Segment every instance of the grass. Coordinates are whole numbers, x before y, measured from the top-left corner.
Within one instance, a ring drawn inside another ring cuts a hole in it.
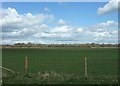
[[[62,84],[60,83],[65,84],[107,84],[105,83],[109,84],[107,83],[112,84],[118,84],[118,76],[108,75],[110,76],[93,76],[85,77],[81,75],[82,76],[79,76],[75,74],[59,73],[53,72],[53,71],[51,72],[46,72],[32,73],[28,73],[26,74],[22,73],[10,74],[5,77],[3,77],[3,84],[52,84],[50,83],[55,84]]]
[[[3,80],[4,83],[26,83],[24,82],[33,83],[76,83],[113,83],[117,82],[118,72],[118,62],[117,64],[118,58],[118,49],[116,48],[54,48],[32,49],[34,48],[28,49],[19,49],[15,48],[17,49],[3,49],[2,55],[3,59],[3,67],[9,68],[17,72],[17,74],[11,76],[14,76],[14,78],[9,77],[9,78],[4,77]],[[32,75],[30,80],[32,80],[30,82],[27,80],[29,79],[23,76],[25,75],[24,68],[24,64],[25,56],[28,56],[28,62],[29,60],[28,67],[29,67],[28,71],[28,75]],[[88,78],[84,77],[84,57],[87,57],[88,63]],[[45,79],[40,75],[37,74],[41,73],[44,75],[45,75],[47,71],[50,77],[52,77],[52,79],[43,80]],[[60,76],[63,77],[63,80],[58,78],[56,79],[57,76],[55,76],[52,74],[51,73],[53,70],[55,74]],[[20,77],[19,75],[18,73],[20,73]]]

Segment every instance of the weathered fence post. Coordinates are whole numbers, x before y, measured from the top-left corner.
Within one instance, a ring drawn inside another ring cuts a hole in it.
[[[28,57],[26,55],[25,60],[25,71],[27,74],[28,68]]]
[[[88,75],[87,63],[87,58],[85,56],[85,77],[89,76]]]

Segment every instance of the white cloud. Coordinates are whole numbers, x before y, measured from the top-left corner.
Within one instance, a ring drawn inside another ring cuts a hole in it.
[[[45,7],[44,10],[49,12],[51,10],[47,7]]]
[[[118,34],[118,30],[115,30],[111,32],[114,34]]]
[[[53,15],[49,15],[41,13],[36,15],[30,14],[32,13],[22,14],[17,14],[19,13],[15,10],[17,9],[11,8],[7,8],[9,9],[1,9],[2,11],[2,16],[1,14],[2,18],[0,20],[1,24],[0,22],[0,26],[2,26],[2,35],[4,40],[3,41],[5,40],[6,43],[7,41],[5,39],[9,38],[9,42],[11,38],[11,40],[12,44],[14,42],[16,42],[16,37],[19,40],[25,40],[32,37],[35,34],[40,31],[44,31],[41,29],[45,29],[48,28],[46,24],[44,23],[50,23],[50,20],[51,22],[54,18],[54,16]]]
[[[55,32],[55,33],[59,32],[59,33],[63,32],[67,32],[71,30],[71,27],[66,25],[63,26],[57,27],[56,27],[51,30],[51,32]]]
[[[94,28],[98,30],[102,29],[100,30],[108,28],[115,26],[118,26],[118,23],[112,20],[111,20],[104,22],[100,23],[96,23],[98,24],[92,26],[91,28]]]
[[[77,29],[78,32],[83,32],[83,27],[80,27],[78,28]]]
[[[70,37],[72,35],[70,34],[72,30],[72,27],[70,26],[65,25],[65,26],[56,27],[52,28],[48,27],[45,29],[44,27],[45,31],[41,32],[39,32],[33,36],[38,37]]]
[[[13,8],[9,8],[6,10],[2,10],[2,16],[3,14],[2,19],[2,24],[3,28],[5,26],[13,27],[11,26],[19,28],[20,27],[27,27],[25,26],[30,27],[31,27],[31,26],[40,24],[48,22],[47,20],[51,20],[55,17],[53,15],[49,15],[41,13],[36,15],[34,15],[30,13],[24,14],[25,15],[21,14],[18,14],[16,10]]]
[[[64,20],[60,19],[59,19],[57,23],[59,24],[57,25],[66,25],[67,24]]]
[[[85,35],[83,36],[90,36],[88,37],[90,41],[91,40],[93,41],[91,42],[100,43],[117,43],[118,41],[117,37],[118,39],[117,35],[119,34],[115,34],[119,32],[118,31],[117,24],[118,26],[117,22],[110,20],[111,21],[101,22],[103,23],[98,23],[94,25],[87,27],[86,31],[84,31],[84,33]]]
[[[95,25],[83,27],[67,25],[66,21],[61,19],[58,20],[59,24],[58,26],[54,26],[50,25],[54,23],[48,21],[52,21],[54,18],[54,16],[52,15],[44,14],[42,13],[34,15],[35,14],[29,13],[24,14],[20,14],[13,8],[9,8],[7,9],[3,9],[2,12],[3,16],[1,20],[0,18],[0,22],[2,22],[1,27],[2,25],[2,31],[3,43],[6,44],[12,44],[20,42],[21,44],[22,42],[26,43],[30,42],[35,43],[81,43],[94,42],[98,42],[100,43],[105,41],[108,40],[108,42],[111,42],[116,40],[117,42],[117,32],[118,34],[117,27],[118,23],[112,20],[111,20],[104,22],[95,24]],[[113,27],[115,28],[112,28]]]
[[[53,33],[54,34],[48,33],[40,32],[42,33],[38,33],[33,36],[38,37],[52,37],[57,35]]]
[[[120,6],[118,4],[120,0],[109,0],[109,4],[108,2],[105,6],[98,8],[97,14],[98,13],[100,15],[108,13],[113,11],[117,11]]]
[[[99,32],[101,33],[97,32],[96,31],[95,36],[98,37],[110,37],[111,36],[109,32],[105,31],[106,32]]]

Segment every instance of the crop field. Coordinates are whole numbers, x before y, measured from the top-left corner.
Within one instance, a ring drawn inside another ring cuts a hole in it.
[[[118,49],[116,48],[13,48],[7,48],[2,50],[2,57],[3,67],[8,68],[16,72],[16,74],[8,73],[10,74],[3,76],[3,83],[6,84],[25,84],[23,83],[32,84],[50,83],[56,84],[60,83],[61,84],[77,84],[75,83],[84,84],[95,84],[110,84],[108,83],[114,84],[118,83],[118,79],[117,81],[118,75]],[[25,70],[25,59],[26,55],[28,58],[28,69],[26,74]],[[85,75],[85,56],[87,59],[87,77],[83,76]],[[4,71],[3,70],[3,75],[4,75]],[[26,77],[27,75],[27,79]]]

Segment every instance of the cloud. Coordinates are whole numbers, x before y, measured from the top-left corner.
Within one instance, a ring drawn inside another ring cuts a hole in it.
[[[45,7],[44,10],[49,12],[51,10],[49,8]]]
[[[118,22],[112,21],[114,20],[110,20],[105,22],[100,23],[96,23],[98,24],[92,26],[91,28],[96,28],[94,29],[100,30],[113,27],[114,26],[118,26]]]
[[[57,23],[59,24],[57,25],[66,25],[67,24],[64,20],[60,19],[59,19]]]
[[[7,8],[9,9],[2,9],[2,19],[0,19],[0,26],[2,26],[2,38],[3,44],[7,44],[22,43],[26,43],[30,42],[35,43],[42,43],[46,44],[55,43],[65,43],[69,44],[70,43],[93,43],[91,42],[100,43],[104,42],[108,43],[112,43],[112,42],[116,43],[117,41],[117,32],[118,34],[117,27],[118,23],[112,20],[107,21],[99,23],[89,26],[84,27],[80,26],[73,26],[69,25],[64,21],[66,20],[58,19],[59,24],[58,26],[54,26],[54,23],[49,21],[54,21],[55,17],[55,16],[47,14],[40,13],[38,14],[27,13],[25,14],[19,14],[16,9],[12,8]],[[55,21],[57,21],[56,19]]]
[[[22,14],[17,14],[19,13],[15,10],[17,9],[11,8],[7,8],[9,9],[1,9],[2,11],[2,18],[0,20],[1,24],[0,22],[0,26],[2,26],[2,32],[3,40],[5,39],[9,40],[7,38],[11,39],[12,42],[12,40],[16,41],[16,37],[18,40],[22,40],[20,39],[24,40],[25,39],[26,41],[26,38],[30,38],[39,31],[43,31],[41,30],[47,28],[47,25],[46,24],[50,23],[50,20],[51,22],[54,18],[54,16],[52,15],[43,14],[43,13],[38,14],[34,15],[30,13]],[[5,42],[7,42],[6,40]]]
[[[77,29],[78,32],[83,32],[84,27],[83,29],[83,27],[80,27],[78,28]]]
[[[70,31],[71,29],[71,27],[66,25],[62,26],[59,26],[52,29],[51,32],[53,32],[57,33],[57,32],[61,33],[65,33]]]
[[[98,8],[97,13],[98,15],[102,15],[108,13],[115,11],[119,10],[117,9],[120,8],[120,6],[118,4],[120,0],[109,0],[109,4],[108,2],[105,6]]]
[[[87,30],[86,33],[86,35],[87,33],[89,37],[90,36],[92,38],[93,42],[98,43],[118,43],[118,27],[116,23],[118,23],[114,21],[114,23],[112,23],[108,21],[107,22],[99,23],[96,24],[91,26],[90,28],[93,28],[91,30]]]
[[[46,20],[51,20],[55,17],[53,15],[49,15],[41,13],[36,15],[30,14],[32,13],[22,14],[18,14],[16,10],[13,8],[7,8],[9,9],[2,10],[2,16],[3,14],[2,19],[2,25],[3,27],[7,26],[12,27],[18,27],[16,28],[23,27],[29,27],[40,24],[50,22]]]
[[[46,31],[43,31],[34,35],[36,37],[50,37],[48,38],[53,37],[53,38],[60,37],[71,37],[71,34],[70,34],[72,31],[72,27],[70,26],[65,25],[63,26],[59,26],[52,28],[49,27],[44,30]]]

